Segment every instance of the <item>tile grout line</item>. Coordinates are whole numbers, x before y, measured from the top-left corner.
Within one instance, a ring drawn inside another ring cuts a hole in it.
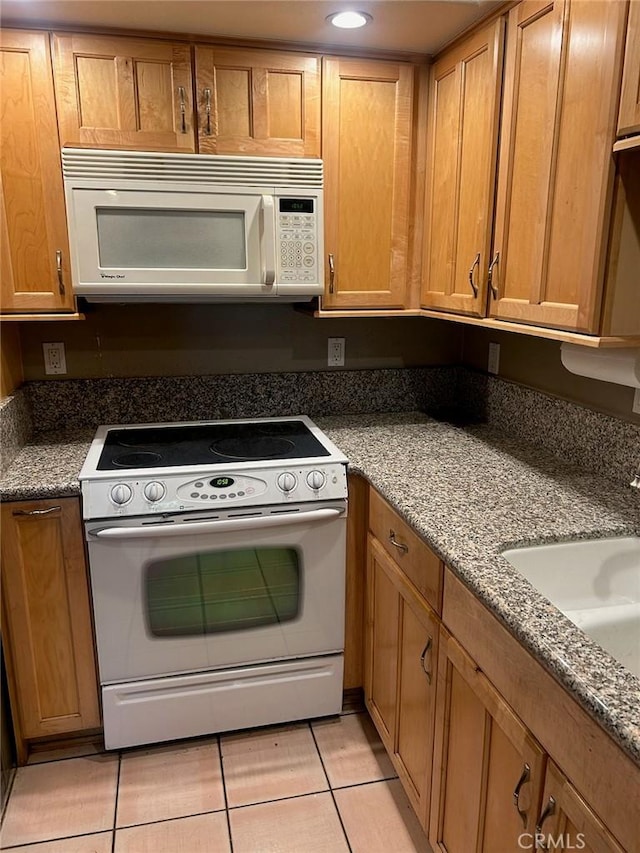
[[[342,818],[334,793],[322,756],[311,722],[309,722],[309,727],[314,744],[329,787],[329,791],[340,825],[342,829],[349,853],[353,853],[349,838],[345,827]]]
[[[224,810],[226,818],[230,849],[230,853],[233,853],[233,842],[231,830],[230,816],[224,769],[221,738],[219,733],[216,737],[218,748],[218,754],[224,798]]]
[[[73,840],[77,838],[89,837],[95,835],[102,835],[111,832],[113,835],[113,830],[106,829],[104,830],[93,830],[76,834],[77,835],[62,836],[48,839],[24,842],[1,848],[2,852],[7,851],[14,850],[17,848],[26,848],[44,844],[49,844],[67,840]]]
[[[111,853],[115,853],[116,837],[117,810],[118,808],[119,790],[122,762],[122,753],[120,749],[118,752],[118,767],[116,783],[116,787],[114,807],[114,813],[112,835]]]

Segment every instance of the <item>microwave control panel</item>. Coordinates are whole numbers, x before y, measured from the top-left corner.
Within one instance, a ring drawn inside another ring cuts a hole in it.
[[[282,197],[277,200],[277,241],[278,273],[277,280],[283,283],[299,282],[312,284],[319,281],[318,267],[317,210],[317,200],[313,198],[286,198]]]

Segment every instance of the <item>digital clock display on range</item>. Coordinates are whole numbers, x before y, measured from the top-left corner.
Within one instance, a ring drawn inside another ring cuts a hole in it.
[[[280,198],[279,201],[279,207],[280,213],[314,213],[314,203],[313,199]]]
[[[214,488],[223,489],[233,486],[235,482],[234,478],[221,476],[213,479],[210,482],[210,486]]]

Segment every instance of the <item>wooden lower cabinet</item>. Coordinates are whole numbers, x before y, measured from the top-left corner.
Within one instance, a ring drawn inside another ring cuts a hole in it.
[[[548,762],[542,808],[535,830],[535,840],[537,847],[533,846],[532,839],[528,839],[528,849],[552,849],[556,851],[582,850],[586,853],[623,853],[623,848],[618,844],[581,796],[553,762]]]
[[[403,575],[402,571],[388,555],[375,537],[369,535],[367,585],[368,589],[365,682],[365,702],[382,740],[391,757],[409,799],[424,828],[428,823],[431,786],[431,764],[436,686],[436,671],[439,619]]]
[[[544,780],[545,754],[541,747],[454,638],[442,627],[438,668],[439,687],[434,764],[434,795],[429,838],[434,849],[451,853],[468,853],[472,851],[517,851],[526,834],[534,832]]]
[[[2,535],[3,641],[7,660],[13,717],[19,748],[26,740],[95,728],[100,725],[100,715],[87,573],[79,503],[77,497],[54,500],[8,503],[1,506]]]

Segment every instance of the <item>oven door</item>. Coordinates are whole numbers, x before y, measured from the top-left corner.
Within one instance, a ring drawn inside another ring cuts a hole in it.
[[[331,501],[211,513],[191,513],[156,519],[150,517],[88,522],[86,526],[101,684],[106,684],[173,674],[213,670],[231,666],[293,659],[336,652],[343,650],[346,528],[346,501]]]

